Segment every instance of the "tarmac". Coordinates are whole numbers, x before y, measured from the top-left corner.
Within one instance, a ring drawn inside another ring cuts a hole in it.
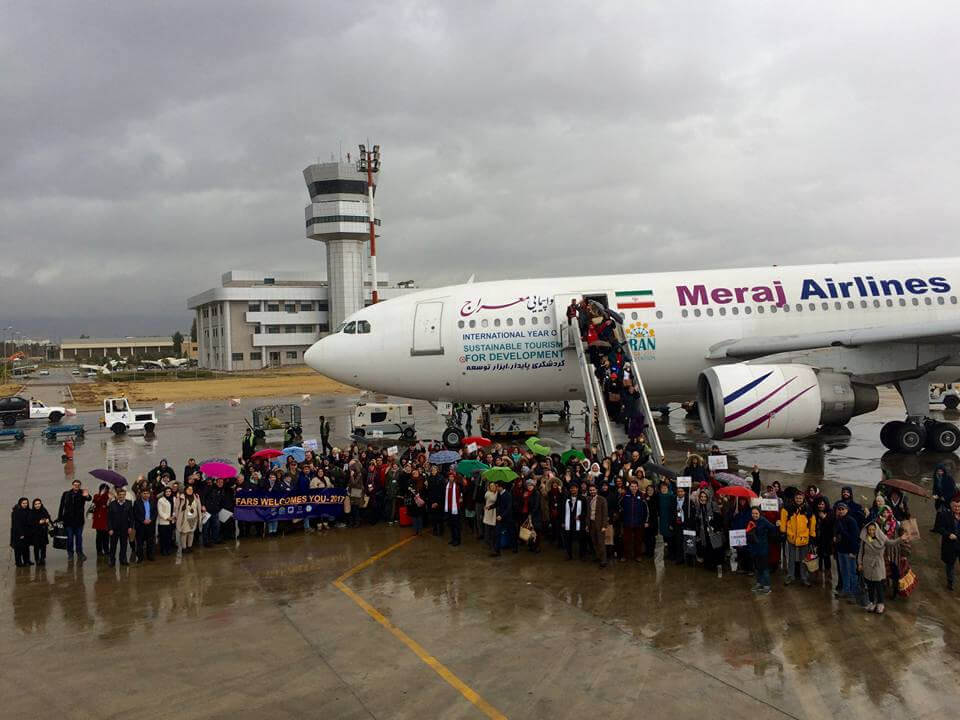
[[[773,594],[757,597],[750,592],[751,578],[649,561],[598,568],[594,563],[567,562],[557,549],[492,558],[471,535],[456,549],[430,534],[412,539],[409,529],[382,525],[235,543],[137,567],[112,569],[95,559],[91,529],[85,537],[89,561],[72,563],[50,546],[47,568],[15,569],[11,552],[0,570],[6,602],[0,602],[0,692],[4,717],[55,716],[67,718],[153,717],[364,718],[626,718],[649,712],[672,718],[703,717],[799,718],[943,715],[957,707],[960,643],[957,597],[945,590],[929,500],[909,498],[923,535],[912,556],[921,584],[910,600],[893,602],[883,617],[832,598],[830,583],[784,589],[775,575]],[[234,459],[255,400],[244,400],[238,408],[227,402],[155,407],[161,417],[155,437],[115,436],[97,427],[97,413],[79,413],[87,432],[72,463],[61,463],[61,445],[40,439],[41,422],[24,423],[25,443],[0,442],[0,484],[11,507],[19,496],[42,497],[52,513],[73,476],[94,488],[88,469],[112,468],[132,479],[164,458],[179,472],[188,457]],[[851,435],[800,442],[741,443],[728,447],[744,469],[758,463],[765,480],[804,486],[811,481],[835,499],[841,484],[854,484],[862,502],[885,472],[928,484],[935,463],[960,464],[956,457],[882,457],[878,427],[902,412],[888,394],[878,412],[851,422]],[[687,450],[704,450],[698,424],[675,411],[660,427],[671,466],[681,466]],[[316,437],[318,414],[333,419],[333,444],[345,444],[350,398],[311,398],[303,404],[305,438]],[[428,404],[415,403],[421,437],[437,437],[443,424]],[[576,444],[559,425],[546,427],[543,436]],[[59,400],[54,382],[47,378],[45,401]],[[9,532],[9,513],[0,513],[0,532]]]

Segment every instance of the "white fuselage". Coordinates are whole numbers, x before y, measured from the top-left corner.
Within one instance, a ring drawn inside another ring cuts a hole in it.
[[[954,258],[773,267],[482,282],[424,290],[366,308],[347,318],[346,329],[353,323],[354,333],[336,332],[317,342],[304,356],[309,366],[340,382],[396,396],[434,400],[474,402],[562,400],[584,396],[574,349],[562,349],[558,332],[571,298],[605,294],[611,308],[624,315],[624,329],[634,351],[646,389],[653,402],[692,399],[700,370],[719,361],[708,359],[711,346],[731,340],[924,323],[956,318],[960,308],[960,259]]]

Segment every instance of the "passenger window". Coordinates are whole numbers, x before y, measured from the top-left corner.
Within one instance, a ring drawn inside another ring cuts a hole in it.
[[[342,322],[336,329],[333,333],[339,333],[343,331],[344,331],[346,325],[347,324]]]
[[[526,320],[524,317],[520,317],[518,321],[518,323],[520,326],[524,326],[526,324]]]
[[[720,316],[725,316],[726,314],[726,309],[722,307],[718,309],[718,312]]]
[[[683,309],[681,314],[683,318],[687,318],[689,313],[687,309]]]
[[[465,323],[463,320],[459,320],[461,321],[458,321],[458,328],[462,328],[461,329],[465,327]]]
[[[774,305],[771,305],[770,310],[771,313],[776,313],[778,309],[778,306]]]
[[[899,300],[899,304],[901,307],[905,307],[906,305],[906,301],[904,298],[900,298]]]
[[[476,321],[474,320],[470,320],[469,323],[469,327],[471,328],[475,328],[476,326]]]
[[[758,314],[762,314],[766,311],[764,311],[764,306],[761,305],[757,307],[757,312]]]
[[[534,315],[531,319],[531,325],[537,325],[538,323],[538,318],[535,316]]]
[[[931,305],[932,303],[932,299],[929,297],[925,297],[924,299],[924,303],[927,305]]]
[[[494,327],[500,327],[501,325],[501,321],[499,318],[495,318],[497,319],[494,319]]]
[[[852,301],[848,301],[847,305],[849,309],[854,309],[855,307],[855,303]]]
[[[714,314],[714,312],[712,308],[708,308],[706,311],[707,316],[712,317]]]
[[[545,315],[544,318],[544,325],[552,323],[549,315]]]
[[[657,319],[661,319],[663,318],[663,314],[662,311],[657,310],[656,315]],[[634,319],[636,319],[636,315],[634,313]]]
[[[951,296],[950,301],[951,299],[951,304],[952,304],[956,305],[958,302],[957,297],[955,296]]]
[[[695,317],[699,317],[701,316],[701,312],[700,309],[694,309],[694,315]]]
[[[745,308],[744,306],[744,314],[748,315],[752,313],[752,309],[750,306],[746,306]]]
[[[801,303],[797,303],[796,306],[796,311],[798,312],[802,312],[803,310],[803,306]]]
[[[941,296],[940,295],[937,299],[938,304],[942,305],[945,304],[945,301],[943,297]]]
[[[631,314],[631,318],[632,320],[636,320],[638,319],[638,315],[636,312],[632,312]]]
[[[356,330],[356,322],[350,322],[345,325],[344,330],[344,334],[355,334]]]
[[[735,315],[735,316],[739,314],[739,308],[735,306],[735,307],[732,308],[732,314]]]
[[[481,327],[486,328],[488,327],[489,323],[488,319],[482,319],[481,322]]]
[[[914,297],[913,299],[912,297],[912,303],[914,306],[918,306],[920,304],[918,298]]]
[[[837,310],[841,310],[842,308],[842,303],[838,301],[836,302],[835,303],[835,309]],[[824,302],[825,309],[828,304]]]
[[[860,304],[862,309],[864,309],[868,307],[868,303],[865,300],[861,300]]]
[[[879,308],[880,306],[880,301],[875,299],[873,302],[873,306],[876,308]]]
[[[886,303],[887,307],[891,307],[893,306],[893,302],[892,299],[887,298]]]
[[[357,321],[357,334],[370,334],[371,330],[370,322],[361,320],[362,321]]]
[[[791,308],[790,308],[789,304],[784,304],[782,307],[783,311],[785,312],[789,312]]]
[[[508,327],[512,327],[513,325],[513,319],[511,318],[507,318],[506,320],[506,324]]]

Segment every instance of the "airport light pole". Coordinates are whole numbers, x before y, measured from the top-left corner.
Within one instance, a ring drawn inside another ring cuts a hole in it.
[[[7,335],[13,331],[13,326],[9,326],[3,329],[3,355],[2,359],[3,375],[3,382],[6,383],[8,374],[7,363]]]
[[[376,243],[373,175],[380,170],[380,146],[375,144],[369,153],[364,144],[359,144],[360,155],[357,164],[357,170],[367,174],[368,208],[370,252],[370,265],[372,292],[372,304],[378,304],[378,289],[376,259]]]

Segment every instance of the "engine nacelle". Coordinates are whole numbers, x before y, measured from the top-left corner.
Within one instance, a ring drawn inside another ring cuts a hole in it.
[[[844,425],[853,417],[876,409],[880,402],[876,387],[852,382],[848,375],[829,371],[818,371],[807,365],[758,365],[739,363],[708,368],[701,373],[698,380],[697,401],[701,422],[706,433],[713,439],[740,440],[757,439],[796,438],[810,435],[821,425]]]

